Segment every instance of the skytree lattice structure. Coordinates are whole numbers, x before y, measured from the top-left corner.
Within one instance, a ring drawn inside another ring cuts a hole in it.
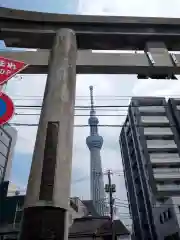
[[[92,199],[97,212],[101,215],[105,215],[105,195],[103,177],[100,151],[102,147],[103,143],[103,138],[98,133],[98,124],[99,122],[97,117],[96,116],[96,112],[94,108],[93,93],[93,86],[90,86],[90,94],[91,104],[90,117],[88,122],[90,127],[90,136],[87,137],[86,142],[88,147],[90,151],[90,181],[91,197],[91,201]]]

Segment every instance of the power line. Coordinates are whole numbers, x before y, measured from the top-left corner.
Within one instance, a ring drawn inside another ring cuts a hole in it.
[[[21,123],[13,122],[9,122],[10,125],[15,126],[25,126],[32,127],[40,125],[37,123]],[[124,124],[101,124],[99,125],[97,126],[99,127],[124,127]],[[140,125],[134,125],[137,127],[144,127],[149,128],[154,127],[163,128],[168,127],[166,126],[158,126],[157,124],[157,126],[153,124],[152,126],[147,126],[142,124]],[[87,124],[76,124],[73,126],[77,128],[78,126],[79,128],[84,127],[89,127],[89,125]],[[173,127],[177,126],[175,125],[168,125],[168,126]]]
[[[12,123],[14,122],[10,123],[12,122],[8,123],[13,126],[23,126],[34,127],[40,125],[36,123],[29,124],[27,123]],[[98,125],[98,127],[121,127],[124,125]],[[85,124],[86,125],[78,124],[73,126],[76,127],[89,127],[89,125]]]
[[[90,176],[88,175],[86,176],[85,176],[75,180],[72,180],[71,184],[75,184],[86,180],[90,179]],[[23,192],[27,191],[25,190],[27,189],[20,189],[18,188],[15,190],[7,191],[10,193],[18,191],[17,190]],[[97,175],[97,176],[100,175],[102,173],[100,172],[93,171],[93,173]],[[111,174],[118,172],[117,171],[119,170],[113,171],[112,169]],[[109,174],[107,172],[103,172],[102,174],[105,175]],[[120,170],[119,172],[121,172]]]
[[[94,108],[117,108],[115,107],[120,108],[136,108],[140,106],[124,105],[95,105]],[[41,105],[15,105],[15,108],[40,108],[43,106]],[[89,105],[78,105],[74,106],[75,109],[79,109],[77,108],[84,109],[89,109],[92,107]],[[165,107],[169,107],[166,105],[152,105],[153,107],[160,106]],[[149,107],[145,105],[144,107]]]
[[[96,111],[111,112],[127,112],[128,109],[120,109],[116,108],[112,109],[104,108],[100,108]],[[41,109],[42,108],[34,107],[24,107],[22,108],[16,107],[16,110],[20,111],[19,110],[25,111],[23,110],[32,111],[39,111],[40,113]],[[73,110],[78,111],[88,111],[91,109],[83,108],[76,108]]]
[[[129,107],[129,105],[96,105],[93,107],[98,108],[105,108],[120,107]],[[43,106],[41,105],[15,105],[16,108],[33,108],[33,107],[37,108],[41,108]],[[77,105],[73,107],[76,108],[90,109],[92,107],[89,105],[84,106],[86,105]]]
[[[41,109],[39,108],[30,108],[27,107],[23,108],[16,108],[16,112],[19,111],[23,111],[25,110],[29,112],[29,113],[33,112],[32,113],[40,114]],[[98,111],[109,112],[127,112],[127,109],[119,109],[113,108],[115,109],[98,109]],[[76,111],[88,111],[91,109],[74,109],[76,113]],[[88,115],[89,117],[89,114],[85,114]],[[35,112],[39,111],[38,112],[38,113]],[[25,112],[20,112],[23,113]],[[125,115],[124,113],[123,115]]]
[[[105,98],[126,98],[130,99],[128,98],[139,97],[150,97],[147,95],[148,96],[140,95],[95,95],[94,97],[98,99]],[[43,99],[43,95],[25,95],[19,94],[15,94],[11,96],[12,98],[17,97],[26,98],[30,97],[28,98],[39,98]],[[77,94],[76,99],[83,99],[81,98],[89,99],[89,96],[87,95],[78,95]],[[170,94],[171,97],[180,97],[180,95],[178,94]],[[158,97],[167,97],[164,95],[158,95]],[[152,96],[153,95],[149,96],[152,97]],[[156,97],[155,95],[154,97]]]
[[[15,116],[40,116],[40,112],[39,114],[35,113],[15,113]],[[107,117],[112,116],[127,116],[127,114],[116,114],[118,115],[114,114],[97,114],[99,115],[96,114],[97,117],[101,117],[101,116],[105,117],[109,116]],[[91,115],[87,114],[74,114],[75,117],[88,117]]]
[[[170,204],[166,203],[162,203],[159,205],[153,205],[152,209],[153,207],[153,209],[164,208],[164,206],[170,207],[175,206],[175,207],[179,207],[179,204],[169,203]],[[127,206],[128,208],[129,204],[127,203],[120,203],[119,201],[115,201],[115,204],[119,206],[123,206],[121,207]],[[115,200],[117,199],[116,197]]]

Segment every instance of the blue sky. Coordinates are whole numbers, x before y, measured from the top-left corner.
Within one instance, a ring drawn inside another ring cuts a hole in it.
[[[106,0],[68,0],[61,1],[59,0],[37,0],[32,2],[32,0],[0,0],[0,6],[31,10],[61,13],[95,14],[106,15],[122,15],[145,16],[180,17],[180,0],[174,0],[168,1],[160,0],[128,0],[124,1],[116,0],[112,1]],[[83,75],[77,76],[76,105],[89,105],[89,85],[95,86],[95,99],[97,105],[128,105],[129,99],[127,96],[135,96],[139,95],[144,96],[180,96],[180,85],[179,81],[155,80],[137,80],[136,76],[118,75]],[[81,197],[85,199],[89,198],[89,151],[86,145],[86,137],[89,133],[89,128],[74,128],[74,135],[73,161],[72,180],[72,194]],[[11,180],[22,189],[27,183],[37,129],[36,127],[18,127],[18,136],[13,163]],[[120,174],[113,175],[113,181],[117,186],[117,191],[116,196],[122,199],[126,199],[126,193],[122,171],[122,166],[119,146],[118,141],[120,128],[100,128],[99,131],[104,138],[104,144],[101,152],[102,158],[102,162],[104,171],[109,169],[119,170]],[[41,104],[46,80],[46,76],[30,75],[15,78],[8,82],[7,92],[12,98],[16,104],[22,104],[26,105],[31,104]],[[125,117],[114,117],[100,117],[99,119],[101,124],[122,124]],[[28,116],[19,116],[13,118],[12,122],[31,123],[38,123],[38,116],[26,117]],[[75,117],[75,124],[87,124],[89,117]],[[118,109],[108,112],[108,114],[119,114]],[[5,47],[0,42],[0,48]],[[84,111],[83,114],[88,114],[88,111]],[[80,179],[84,179],[83,181],[75,182]],[[39,113],[36,109],[33,113]],[[78,114],[82,114],[82,112],[75,112]],[[103,111],[96,113],[103,114]],[[32,85],[37,87],[32,89]],[[20,113],[22,110],[16,110]]]
[[[48,12],[53,13],[66,13],[71,14],[76,13],[76,10],[78,6],[78,0],[38,0],[31,2],[33,1],[27,0],[7,0],[0,4],[4,7],[9,7],[18,9],[34,11]]]

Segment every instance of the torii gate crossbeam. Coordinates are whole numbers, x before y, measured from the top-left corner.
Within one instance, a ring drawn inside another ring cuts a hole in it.
[[[98,53],[87,50],[80,50],[77,52],[76,69],[76,73],[79,74],[134,74],[143,75],[148,77],[160,75],[165,75],[180,74],[180,54],[171,54],[168,56],[163,53],[158,54],[159,58],[157,59],[156,64],[153,64],[148,57],[147,52],[141,53]],[[13,52],[9,51],[1,51],[0,55],[4,57],[25,62],[29,66],[20,73],[25,74],[47,74],[48,70],[48,66],[49,50],[39,50],[35,52],[33,51],[17,51]],[[171,56],[171,59],[174,59],[174,61],[166,61],[169,56]]]
[[[169,50],[177,51],[180,50],[180,19],[164,18],[140,17],[94,16],[73,15],[57,14],[25,11],[5,8],[0,8],[0,39],[5,41],[6,45],[10,47],[37,48],[46,49],[50,49],[52,45],[53,39],[57,30],[61,28],[68,28],[75,31],[77,38],[77,45],[79,49],[100,49],[104,50],[119,49],[129,49],[144,50],[147,41],[163,41]]]

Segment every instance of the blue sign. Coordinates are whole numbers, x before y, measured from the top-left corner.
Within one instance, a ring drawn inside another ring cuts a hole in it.
[[[14,105],[11,99],[5,94],[1,92],[0,95],[0,125],[2,125],[7,122],[11,119],[14,113]]]

